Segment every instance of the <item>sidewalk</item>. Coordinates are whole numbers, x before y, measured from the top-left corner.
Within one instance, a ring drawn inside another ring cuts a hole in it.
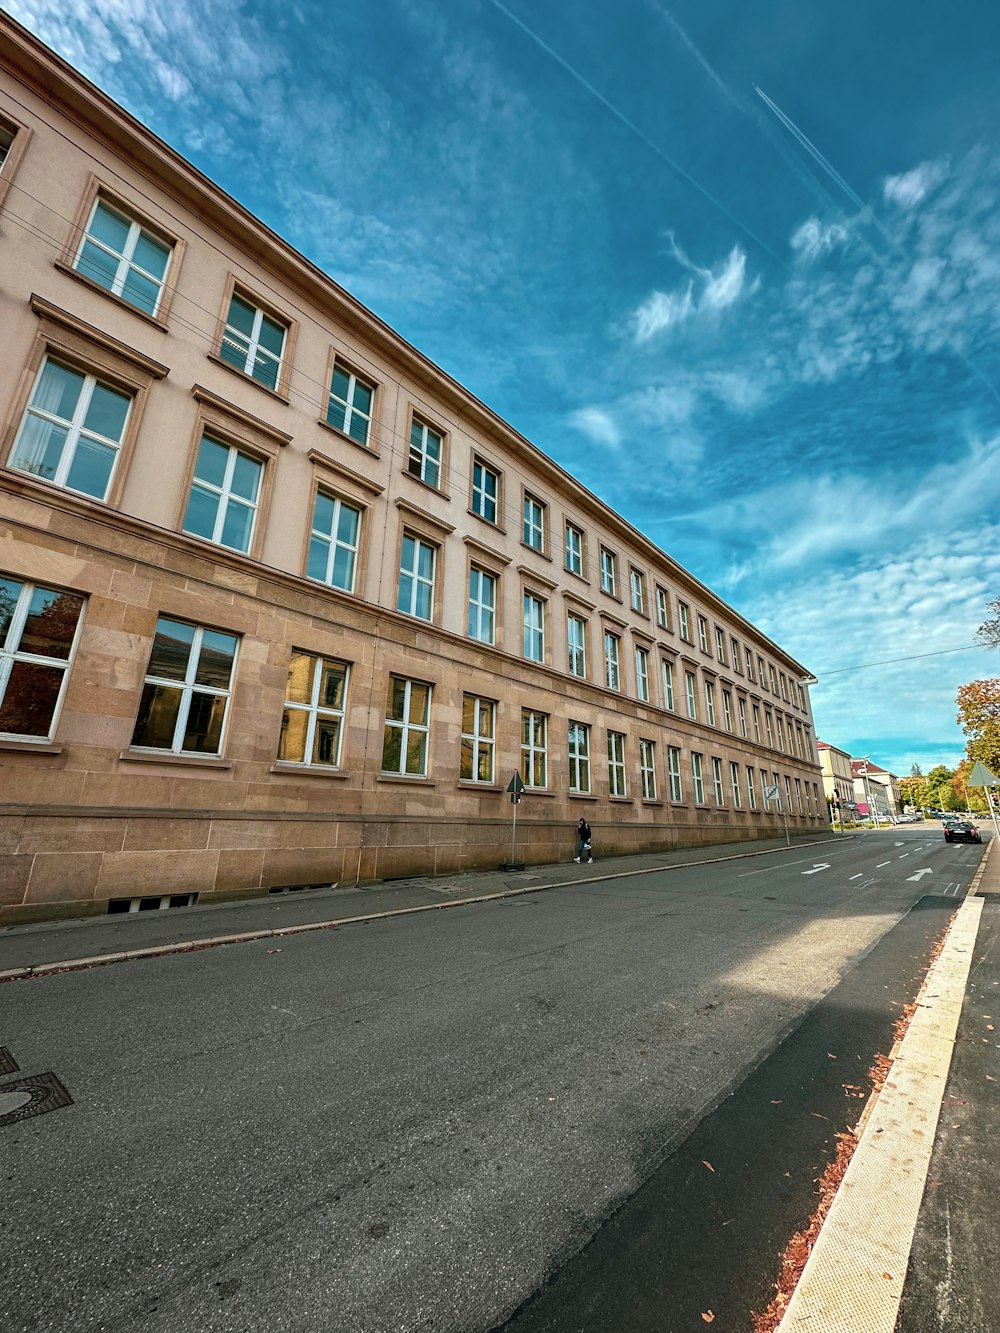
[[[349,887],[307,890],[229,903],[0,928],[0,982],[62,969],[87,966],[307,930],[314,930],[387,915],[440,909],[486,899],[534,892],[593,879],[644,873],[658,869],[764,855],[787,848],[783,837],[640,854],[598,858],[593,867],[574,864],[567,853],[567,862],[530,866],[522,872],[486,870],[457,875],[415,877],[364,888]],[[808,847],[839,839],[841,835],[819,833],[791,837],[792,847]]]

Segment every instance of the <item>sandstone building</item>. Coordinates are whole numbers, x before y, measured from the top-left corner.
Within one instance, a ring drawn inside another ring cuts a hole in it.
[[[508,858],[511,810],[504,789],[516,770],[528,788],[518,813],[519,854],[528,861],[571,856],[573,825],[585,812],[606,851],[773,835],[782,818],[764,790],[776,786],[793,829],[823,826],[826,812],[803,667],[9,17],[0,17],[0,922],[247,895],[314,883],[362,883],[413,872],[452,872]]]

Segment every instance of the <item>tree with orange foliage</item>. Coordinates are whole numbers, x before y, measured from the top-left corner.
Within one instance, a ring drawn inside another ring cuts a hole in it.
[[[959,712],[956,719],[969,739],[967,743],[967,754],[971,760],[981,762],[996,775],[1000,777],[1000,678],[988,678],[967,683],[959,689],[956,699]]]

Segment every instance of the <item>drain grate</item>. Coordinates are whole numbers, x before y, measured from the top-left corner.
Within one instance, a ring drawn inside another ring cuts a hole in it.
[[[0,1116],[0,1127],[5,1127],[73,1104],[73,1099],[54,1073],[49,1072],[39,1075],[29,1075],[0,1086],[0,1099],[12,1093],[30,1093],[30,1101]]]

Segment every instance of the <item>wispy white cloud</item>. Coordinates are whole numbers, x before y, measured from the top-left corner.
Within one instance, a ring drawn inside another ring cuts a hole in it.
[[[948,174],[948,163],[943,160],[934,160],[924,162],[906,172],[886,177],[882,186],[884,199],[906,211],[914,209],[934,190],[941,184]]]
[[[734,246],[726,258],[713,268],[703,268],[693,264],[679,246],[673,233],[666,233],[672,255],[680,265],[693,275],[688,281],[671,291],[655,290],[638,308],[632,317],[633,335],[637,343],[645,343],[662,331],[685,324],[696,314],[722,312],[759,288],[759,277],[748,282],[746,268],[746,253],[738,246]]]
[[[661,332],[686,322],[695,309],[693,282],[689,282],[683,287],[672,292],[654,291],[639,307],[633,316],[635,340],[640,343],[646,342]]]
[[[622,442],[622,435],[619,426],[606,409],[596,406],[587,406],[574,411],[570,416],[570,424],[598,444],[617,450]]]
[[[847,242],[849,235],[848,229],[843,223],[837,222],[824,223],[818,218],[814,216],[804,221],[792,235],[790,243],[797,259],[808,264],[826,255]]]

